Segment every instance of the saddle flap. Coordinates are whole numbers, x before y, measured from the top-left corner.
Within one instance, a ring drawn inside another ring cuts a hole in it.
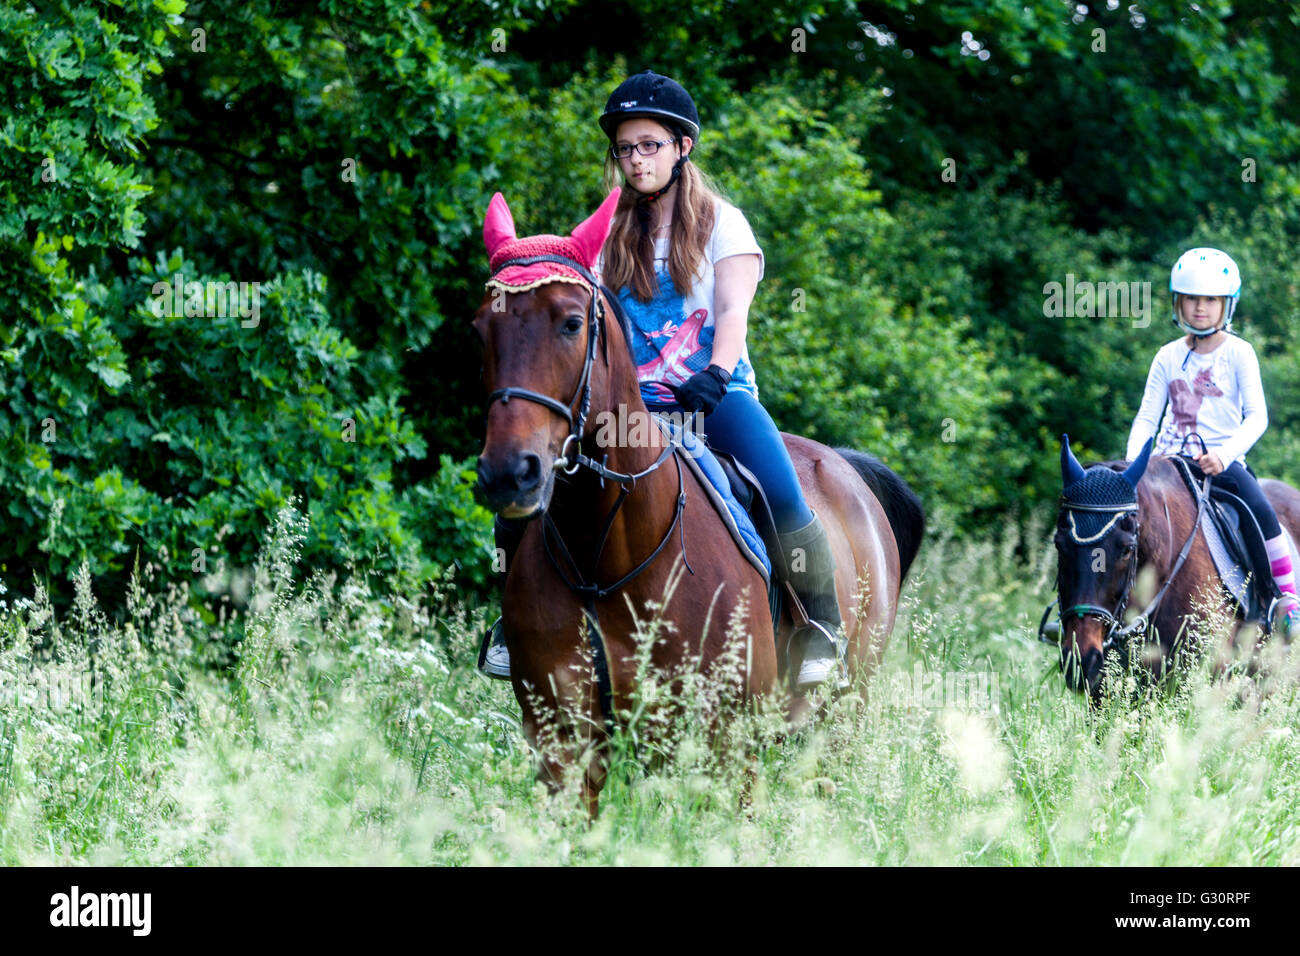
[[[1209,496],[1201,521],[1201,528],[1216,569],[1223,584],[1240,606],[1243,617],[1248,621],[1263,621],[1262,628],[1268,629],[1267,614],[1277,593],[1262,532],[1253,513],[1240,497],[1211,483]],[[1171,456],[1190,494],[1197,500],[1200,494],[1199,480],[1205,476],[1194,463],[1181,456]]]
[[[708,445],[706,437],[706,443],[730,485],[732,496],[748,514],[756,532],[763,543],[772,566],[769,581],[769,603],[774,626],[780,618],[784,599],[790,601],[792,613],[807,620],[807,615],[801,611],[797,596],[790,590],[783,594],[782,589],[776,586],[777,579],[785,577],[784,565],[778,568],[776,562],[781,560],[782,550],[771,507],[761,483],[754,473],[729,453],[721,451]]]
[[[746,556],[767,576],[771,574],[770,562],[763,540],[754,527],[751,517],[730,492],[727,478],[714,453],[699,436],[662,416],[654,415],[654,419],[666,436],[682,450],[681,459],[701,483],[710,501]]]
[[[1214,507],[1213,512],[1225,530],[1230,529],[1232,534],[1231,544],[1245,565],[1262,581],[1272,582],[1271,566],[1263,533],[1253,512],[1242,498],[1224,489],[1211,485],[1211,503]],[[1271,584],[1263,590],[1272,592]]]
[[[749,514],[761,539],[767,548],[769,557],[780,552],[775,524],[766,495],[756,476],[730,454],[709,446],[727,478],[734,497]]]
[[[1212,523],[1230,567],[1219,566],[1220,574],[1243,607],[1247,620],[1255,620],[1265,615],[1277,593],[1263,534],[1253,513],[1241,498],[1224,489],[1211,485],[1210,500],[1206,509],[1206,523]],[[1216,555],[1216,565],[1222,564],[1220,555]]]
[[[767,583],[769,608],[774,624],[779,619],[782,603],[780,590],[777,586],[771,556],[780,554],[771,513],[756,478],[739,463],[709,447],[699,436],[660,416],[653,417],[669,437],[681,445],[684,452],[682,459],[701,483],[710,501],[743,553],[764,576]],[[761,502],[761,508],[755,508],[756,502]]]

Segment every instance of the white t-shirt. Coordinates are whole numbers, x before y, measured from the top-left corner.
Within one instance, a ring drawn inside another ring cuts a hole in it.
[[[1149,438],[1156,436],[1153,453],[1171,455],[1183,451],[1184,437],[1194,433],[1200,436],[1209,451],[1217,453],[1225,468],[1244,459],[1245,455],[1267,428],[1267,412],[1257,356],[1249,343],[1231,334],[1209,354],[1192,352],[1182,337],[1161,347],[1151,365],[1142,403],[1131,430],[1127,450],[1129,461],[1136,458]],[[1194,438],[1186,443],[1186,452],[1201,450]],[[1157,432],[1163,411],[1163,425]]]
[[[715,327],[715,264],[723,259],[740,254],[758,254],[760,280],[764,264],[762,252],[745,217],[737,208],[720,199],[715,207],[714,227],[705,248],[700,274],[686,295],[678,293],[667,270],[670,238],[655,239],[655,270],[659,280],[659,291],[649,303],[641,303],[629,288],[614,290],[631,321],[633,329],[631,345],[643,399],[649,404],[671,403],[675,399],[667,384],[679,385],[711,364]],[[727,389],[743,389],[757,397],[758,389],[745,343]]]

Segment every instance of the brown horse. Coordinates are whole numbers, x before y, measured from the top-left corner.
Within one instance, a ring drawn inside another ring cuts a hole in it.
[[[1060,665],[1072,690],[1087,692],[1094,703],[1102,696],[1104,661],[1114,653],[1127,665],[1131,644],[1152,635],[1159,640],[1146,640],[1140,663],[1157,679],[1168,671],[1178,647],[1197,650],[1188,637],[1197,617],[1203,618],[1207,609],[1221,611],[1228,626],[1222,636],[1224,650],[1234,650],[1242,622],[1234,600],[1219,577],[1203,533],[1198,528],[1199,509],[1172,457],[1150,457],[1150,445],[1135,462],[1106,462],[1082,469],[1064,439],[1062,449],[1063,493],[1055,542],[1058,552],[1058,599],[1061,617]],[[1300,541],[1300,492],[1280,481],[1264,480],[1259,483],[1285,528]],[[1125,622],[1125,612],[1139,575],[1153,580],[1154,591],[1133,621]]]
[[[635,692],[638,669],[637,623],[659,614],[666,625],[649,653],[651,671],[665,676],[692,659],[707,676],[725,659],[744,663],[734,696],[746,703],[778,689],[778,658],[791,634],[789,613],[774,635],[764,577],[746,561],[681,456],[649,421],[625,333],[609,295],[589,271],[607,234],[618,190],[569,237],[539,236],[518,239],[503,197],[494,195],[483,230],[494,278],[473,322],[483,347],[483,378],[489,397],[485,443],[478,464],[480,495],[499,516],[530,519],[509,569],[501,608],[515,691],[530,741],[544,741],[539,776],[555,789],[568,767],[583,766],[583,793],[592,814],[606,774],[599,747]],[[848,664],[853,676],[864,679],[878,662],[894,623],[901,583],[920,542],[920,506],[903,481],[866,455],[844,456],[816,442],[786,435],[786,442],[808,501],[828,531],[837,567],[837,592],[848,639]],[[625,417],[629,425],[613,443],[596,427],[604,412]]]

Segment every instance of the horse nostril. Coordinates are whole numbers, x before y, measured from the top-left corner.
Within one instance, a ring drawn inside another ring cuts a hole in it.
[[[476,468],[478,485],[482,490],[491,487],[493,476],[491,468],[482,456],[477,461]]]
[[[516,488],[521,491],[530,491],[539,484],[541,476],[541,464],[540,457],[532,452],[519,457],[514,469],[514,483]]]

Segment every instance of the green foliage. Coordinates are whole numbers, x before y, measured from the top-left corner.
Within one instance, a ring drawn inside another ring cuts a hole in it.
[[[213,20],[196,23],[208,31],[207,50],[178,52],[157,93],[169,109],[154,141],[161,147],[148,175],[159,197],[153,227],[210,269],[210,258],[234,275],[255,279],[277,270],[278,263],[307,264],[331,277],[331,304],[342,332],[364,349],[367,375],[387,381],[404,350],[424,347],[443,320],[447,300],[459,311],[468,287],[458,268],[480,227],[475,210],[484,201],[483,180],[490,177],[505,128],[492,111],[494,74],[445,42],[427,4],[390,2],[325,3],[318,16],[235,4]]]
[[[405,377],[429,371],[411,358],[442,322],[442,297],[462,305],[469,285],[458,269],[493,165],[489,92],[494,76],[443,44],[427,4],[327,5],[318,18],[289,19],[237,5],[200,22],[183,21],[184,3],[122,4],[108,14],[89,2],[47,14],[0,13],[3,72],[14,106],[0,124],[0,193],[5,197],[0,272],[10,308],[0,331],[0,399],[7,419],[0,499],[14,542],[2,570],[22,579],[34,571],[59,577],[84,558],[95,575],[121,575],[137,547],[171,574],[191,579],[198,554],[239,564],[252,560],[251,519],[297,492],[315,519],[307,553],[325,565],[369,558],[385,570],[424,566],[408,507],[441,507],[452,490],[419,491],[429,469],[403,472],[404,462],[425,459],[419,408],[428,392],[410,398]],[[182,281],[260,286],[261,327],[226,314],[159,316],[143,299],[152,284]],[[485,515],[458,505],[459,543],[487,533]],[[446,562],[446,540],[425,542]]]
[[[109,12],[87,3],[34,15],[34,10],[6,6],[0,13],[0,71],[8,105],[0,130],[0,242],[7,243],[3,260],[5,286],[24,272],[12,254],[35,224],[49,233],[69,236],[72,246],[137,245],[142,234],[140,206],[146,193],[130,160],[140,157],[143,141],[158,124],[154,101],[145,89],[149,77],[160,73],[170,52],[168,41],[179,34],[184,0],[124,0]]]
[[[457,580],[463,584],[468,582],[481,592],[487,589],[492,579],[490,568],[494,551],[491,513],[475,501],[474,492],[477,476],[472,460],[457,462],[445,454],[440,457],[440,468],[433,481],[413,486],[403,493],[403,508],[412,516],[413,530],[427,544],[425,554],[442,570],[454,566],[458,569]]]
[[[1300,186],[1293,162],[1300,147],[1300,129],[1285,110],[1286,89],[1296,76],[1295,28],[1300,19],[1296,3],[1186,3],[1176,0],[1116,5],[1059,3],[1052,0],[941,3],[884,0],[855,6],[854,15],[832,16],[822,24],[808,56],[794,59],[802,70],[878,78],[891,91],[889,133],[869,155],[886,191],[900,186],[936,195],[945,189],[938,176],[944,159],[955,160],[960,176],[950,190],[964,192],[1023,152],[1032,181],[1060,184],[1070,220],[1091,230],[1104,226],[1136,228],[1151,246],[1174,238],[1211,202],[1228,203],[1244,211],[1260,202],[1259,189],[1243,179],[1243,159],[1253,159],[1260,177],[1285,181],[1292,196]]]
[[[416,543],[404,520],[392,481],[392,463],[425,450],[394,397],[357,391],[358,352],[332,325],[325,303],[325,279],[312,271],[280,276],[228,303],[214,298],[223,314],[185,314],[205,302],[189,296],[215,284],[233,293],[228,276],[205,276],[178,251],[153,261],[134,259],[131,279],[79,283],[71,306],[25,329],[15,329],[0,355],[10,373],[4,397],[11,420],[25,424],[8,435],[0,472],[14,553],[31,563],[8,567],[12,573],[40,570],[59,577],[85,559],[93,574],[123,576],[137,547],[168,574],[191,579],[219,558],[247,567],[263,515],[294,493],[306,500],[314,527],[306,552],[322,564],[361,560],[376,553],[379,568],[407,567],[416,560]],[[46,524],[60,499],[59,529],[49,533]],[[258,307],[246,316],[233,310],[234,303]],[[43,570],[34,560],[39,548],[49,553]],[[50,281],[68,283],[64,270],[55,270]],[[178,280],[186,299],[171,301]]]
[[[611,88],[648,66],[685,81],[704,119],[697,159],[749,217],[768,257],[749,338],[764,399],[784,428],[878,452],[962,529],[974,531],[1054,498],[1056,439],[1068,430],[1085,457],[1118,457],[1154,349],[1173,334],[1163,318],[1167,267],[1181,249],[1202,241],[1231,251],[1247,276],[1240,328],[1261,353],[1273,424],[1252,460],[1266,473],[1289,476],[1297,447],[1289,340],[1294,317],[1300,130],[1284,109],[1286,91],[1300,81],[1300,5],[1258,1],[1079,6],[1047,0],[744,4],[634,0],[615,31],[585,29],[608,19],[607,7],[587,1],[500,3],[329,0],[310,9],[244,4],[187,8],[176,0],[0,10],[0,77],[8,94],[0,125],[0,404],[6,417],[0,507],[15,535],[6,573],[63,575],[82,560],[119,583],[136,548],[188,579],[193,552],[246,564],[256,515],[295,492],[313,514],[309,556],[337,566],[384,551],[380,566],[422,571],[459,565],[462,585],[480,591],[489,521],[470,501],[465,465],[477,446],[482,397],[467,320],[482,293],[481,217],[493,190],[505,191],[525,233],[568,230],[600,201],[604,143],[596,121]],[[162,322],[144,306],[149,286],[184,267],[186,281],[259,282],[264,298],[260,328],[193,317]],[[1153,321],[1045,315],[1044,286],[1070,275],[1091,282],[1151,282]],[[345,418],[356,422],[356,442],[340,439]]]

